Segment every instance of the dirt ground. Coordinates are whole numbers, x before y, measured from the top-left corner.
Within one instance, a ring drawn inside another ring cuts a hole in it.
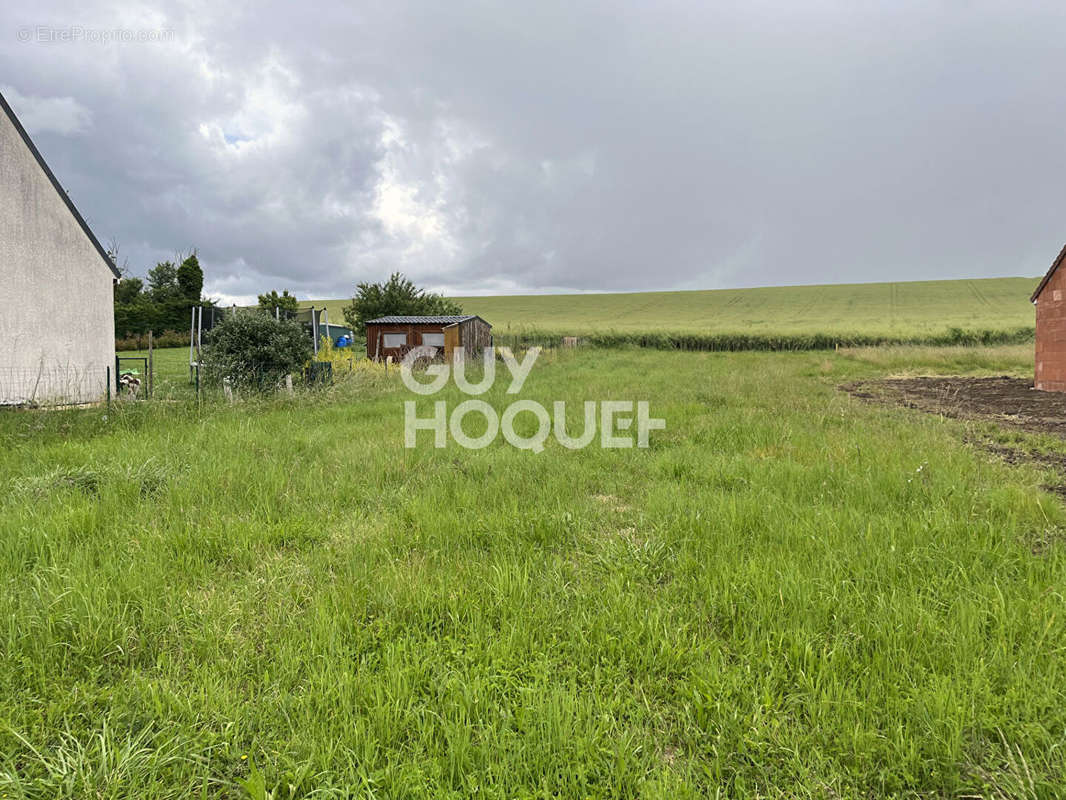
[[[857,398],[873,402],[893,404],[950,417],[994,422],[1005,426],[1037,433],[1050,433],[1066,440],[1066,393],[1035,391],[1029,379],[1002,376],[986,378],[952,377],[924,377],[862,381],[842,385],[840,388]]]
[[[1066,393],[1035,391],[1029,379],[1001,376],[985,378],[957,377],[923,377],[861,381],[840,385],[841,389],[863,401],[896,405],[954,418],[992,422],[1008,428],[1053,435],[1066,440]],[[1020,449],[983,440],[972,443],[1012,464],[1029,463],[1053,469],[1062,476],[1062,484],[1045,487],[1066,498],[1066,455]]]

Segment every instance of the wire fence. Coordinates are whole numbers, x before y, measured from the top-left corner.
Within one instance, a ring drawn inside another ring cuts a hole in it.
[[[34,367],[0,367],[0,406],[21,406],[44,407],[88,404],[105,400],[113,390],[111,384],[113,377],[109,366],[84,367],[39,365]]]

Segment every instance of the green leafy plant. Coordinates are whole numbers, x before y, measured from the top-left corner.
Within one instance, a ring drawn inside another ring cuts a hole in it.
[[[205,337],[204,359],[206,381],[218,384],[228,379],[233,387],[266,391],[275,388],[285,375],[298,373],[303,364],[312,357],[312,344],[302,326],[297,322],[283,319],[277,320],[268,315],[253,313],[239,313],[227,317],[213,328]]]
[[[141,298],[144,287],[144,283],[142,279],[135,277],[124,277],[115,284],[114,291],[114,300],[116,304],[127,304],[132,303]]]
[[[283,312],[297,312],[299,305],[297,298],[286,290],[279,294],[275,289],[270,292],[258,295],[258,309],[274,314],[275,307]]]
[[[351,304],[344,309],[345,320],[355,329],[360,331],[367,321],[384,315],[457,315],[462,313],[462,307],[453,300],[417,287],[400,273],[393,273],[386,283],[360,283]]]

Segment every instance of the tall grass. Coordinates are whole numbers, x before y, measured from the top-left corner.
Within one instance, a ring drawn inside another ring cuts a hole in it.
[[[1032,377],[1034,369],[1034,350],[1031,344],[1001,346],[990,348],[958,345],[938,347],[888,346],[839,349],[838,355],[859,362],[894,375],[940,374],[1007,374]]]
[[[1034,338],[1034,327],[1020,327],[1009,329],[989,329],[967,330],[955,328],[939,333],[888,335],[853,333],[822,333],[768,334],[723,332],[702,334],[657,332],[641,333],[608,332],[590,334],[582,338],[584,343],[604,348],[634,346],[665,350],[732,352],[741,351],[788,351],[827,350],[841,348],[899,346],[989,346],[1031,343]],[[560,337],[534,333],[517,336],[539,339]]]
[[[653,434],[650,449],[520,452],[500,442],[480,451],[402,447],[402,401],[411,397],[393,375],[356,376],[318,394],[217,403],[126,404],[111,411],[0,414],[0,658],[0,793],[24,797],[884,797],[1055,797],[1064,784],[1066,724],[1063,506],[1040,488],[1042,473],[993,461],[964,444],[965,423],[854,402],[834,386],[883,369],[844,354],[560,350],[534,370],[521,397],[566,402],[576,425],[582,400],[648,399],[668,429]],[[502,380],[482,398],[500,408],[513,400]]]

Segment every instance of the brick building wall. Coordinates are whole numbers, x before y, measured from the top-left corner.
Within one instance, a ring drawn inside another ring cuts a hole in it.
[[[1047,391],[1066,391],[1066,270],[1057,269],[1051,276],[1036,299],[1035,389]]]

